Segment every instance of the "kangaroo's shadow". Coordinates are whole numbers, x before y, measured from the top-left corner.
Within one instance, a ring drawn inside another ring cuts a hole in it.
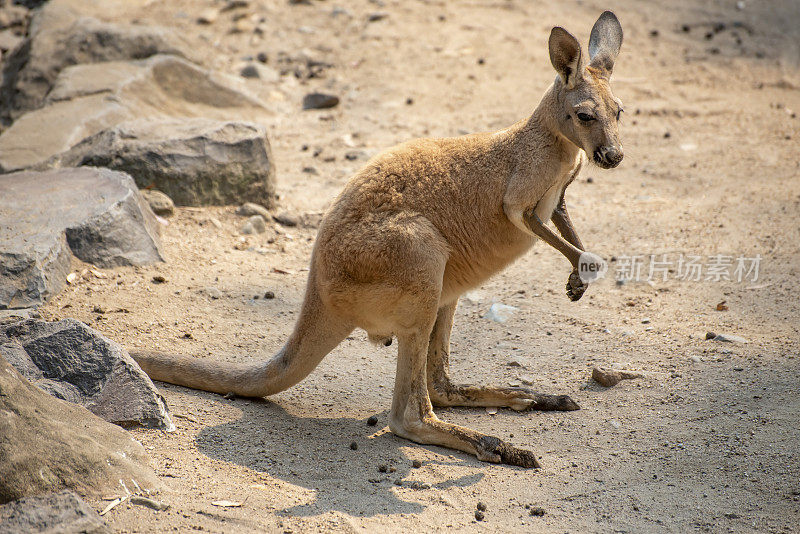
[[[412,444],[380,429],[386,418],[384,413],[378,426],[367,426],[365,421],[349,418],[302,418],[287,413],[281,406],[265,400],[254,400],[250,402],[236,402],[242,412],[241,420],[202,429],[196,439],[198,450],[209,457],[241,465],[293,484],[315,490],[316,496],[311,502],[280,510],[278,514],[290,516],[312,516],[334,510],[361,517],[401,513],[421,513],[425,507],[420,503],[401,499],[393,489],[398,481],[413,488],[412,481],[424,478],[413,473],[412,463],[399,448]],[[475,473],[442,481],[440,468],[437,480],[427,492],[474,484],[483,478],[483,473]],[[457,460],[449,456],[453,451],[436,447],[428,449],[448,454],[434,464],[478,468],[482,464],[470,456],[457,453]],[[380,472],[379,466],[387,466],[387,472]],[[357,443],[357,449],[350,448],[352,443]]]

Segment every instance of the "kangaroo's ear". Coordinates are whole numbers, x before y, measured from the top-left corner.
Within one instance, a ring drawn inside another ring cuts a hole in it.
[[[558,73],[565,85],[569,88],[573,87],[582,76],[581,51],[580,45],[576,38],[564,29],[560,27],[554,27],[551,32],[549,39],[549,53],[552,65]]]
[[[590,37],[589,46],[590,65],[602,71],[608,77],[610,77],[623,40],[623,31],[620,23],[615,14],[610,11],[604,11],[593,26]]]

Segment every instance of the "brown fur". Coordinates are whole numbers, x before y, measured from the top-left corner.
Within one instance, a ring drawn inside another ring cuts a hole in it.
[[[226,367],[192,358],[154,353],[133,353],[146,372],[155,379],[210,391],[260,397],[277,393],[299,382],[356,327],[366,330],[372,340],[399,339],[399,350],[395,389],[389,423],[392,432],[413,441],[450,447],[474,454],[482,460],[532,467],[539,465],[533,453],[512,447],[493,437],[438,420],[431,405],[502,406],[518,409],[570,410],[579,408],[569,397],[538,394],[523,388],[462,386],[452,384],[448,376],[449,338],[458,296],[485,281],[527,251],[539,237],[563,252],[575,268],[583,247],[568,217],[563,191],[579,171],[585,150],[603,167],[615,166],[621,157],[617,127],[618,103],[607,84],[622,35],[615,16],[604,12],[594,28],[610,42],[590,42],[604,63],[584,68],[577,40],[562,29],[555,28],[550,40],[551,58],[559,75],[530,117],[502,131],[443,139],[421,139],[399,145],[373,158],[346,186],[323,219],[313,251],[305,299],[298,322],[285,347],[268,362],[252,367]],[[579,299],[586,286],[571,279],[570,298]],[[585,123],[577,118],[577,112],[591,113],[595,120]],[[560,236],[542,224],[552,218]],[[610,153],[620,157],[612,162],[597,156]]]

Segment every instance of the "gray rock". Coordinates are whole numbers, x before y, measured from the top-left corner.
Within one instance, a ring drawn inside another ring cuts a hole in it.
[[[247,235],[257,233],[264,233],[266,230],[266,225],[264,219],[261,215],[253,215],[247,220],[240,230],[241,233]]]
[[[240,70],[240,74],[243,78],[258,79],[264,82],[273,83],[280,81],[280,74],[275,70],[267,66],[260,63],[253,62],[246,65]]]
[[[8,57],[3,70],[3,82],[0,88],[0,112],[5,122],[13,121],[26,112],[42,106],[58,75],[65,68],[72,65],[121,60],[143,59],[158,54],[169,54],[191,58],[191,48],[173,30],[152,26],[120,25],[101,21],[91,17],[82,16],[63,2],[51,2],[34,14],[27,42]]]
[[[143,447],[123,429],[99,418],[81,406],[66,402],[47,394],[26,380],[0,354],[0,432],[0,504],[25,497],[69,488],[81,494],[98,497],[113,492],[125,494],[127,489],[158,490],[161,486],[149,463]]]
[[[174,429],[164,401],[148,377],[127,353],[123,347],[82,323],[73,319],[66,319],[56,322],[30,319],[0,326],[0,353],[25,378],[43,390],[58,398],[81,405],[107,421],[124,426],[140,426],[170,430]]]
[[[125,174],[104,169],[81,168],[42,172],[21,172],[0,177],[0,308],[21,308],[40,304],[62,288],[73,254],[82,260],[103,267],[126,265],[143,265],[163,260],[157,223],[147,204],[141,199],[131,178]]]
[[[159,55],[142,61],[123,61],[71,66],[62,71],[46,99],[46,105],[21,117],[0,136],[0,170],[6,172],[23,169],[71,166],[57,156],[68,151],[79,142],[123,122],[147,118],[165,120],[196,116],[227,121],[245,117],[249,120],[266,110],[261,103],[247,92],[241,80],[205,70],[185,60],[172,56]],[[167,190],[160,188],[177,202],[177,198]],[[153,186],[148,183],[139,183],[143,187]],[[206,159],[214,160],[212,151]]]
[[[72,255],[66,241],[66,236],[63,231],[57,235],[34,235],[27,244],[26,239],[18,240],[18,245],[12,245],[7,238],[9,229],[9,219],[3,214],[0,218],[0,228],[4,233],[0,238],[0,303],[0,308],[25,308],[42,303],[63,289],[66,277],[69,272]],[[4,191],[0,179],[0,192]],[[0,207],[0,215],[4,212]],[[0,204],[4,199],[0,197]]]
[[[131,175],[140,187],[152,186],[168,195],[178,205],[230,204],[249,198],[271,208],[275,201],[275,170],[270,146],[264,127],[253,123],[219,121],[195,118],[191,119],[145,119],[123,123],[87,138],[52,161],[54,166],[89,166],[105,167],[126,172]]]
[[[75,493],[68,490],[41,496],[26,497],[0,506],[0,534],[26,534],[45,533],[76,534],[111,534],[113,531],[103,519]]]
[[[299,225],[301,221],[297,215],[285,211],[280,213],[279,213],[273,217],[275,221],[284,226],[291,227],[295,227]]]
[[[266,220],[272,219],[270,213],[265,207],[255,203],[247,202],[242,205],[236,210],[236,214],[246,216],[260,215]]]
[[[174,203],[166,194],[157,190],[143,189],[139,191],[143,198],[148,204],[153,212],[158,215],[169,216],[174,213]]]
[[[318,93],[309,93],[303,97],[303,110],[316,109],[325,109],[334,107],[338,105],[340,100],[337,96],[328,94]]]

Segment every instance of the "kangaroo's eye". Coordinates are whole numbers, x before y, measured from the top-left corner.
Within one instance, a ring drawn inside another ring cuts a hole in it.
[[[619,121],[621,117],[621,115],[624,110],[620,108],[617,113],[616,118],[617,121]]]
[[[585,122],[589,122],[595,120],[595,117],[592,116],[588,114],[584,113],[580,112],[582,113],[577,113],[577,117],[582,121]]]

